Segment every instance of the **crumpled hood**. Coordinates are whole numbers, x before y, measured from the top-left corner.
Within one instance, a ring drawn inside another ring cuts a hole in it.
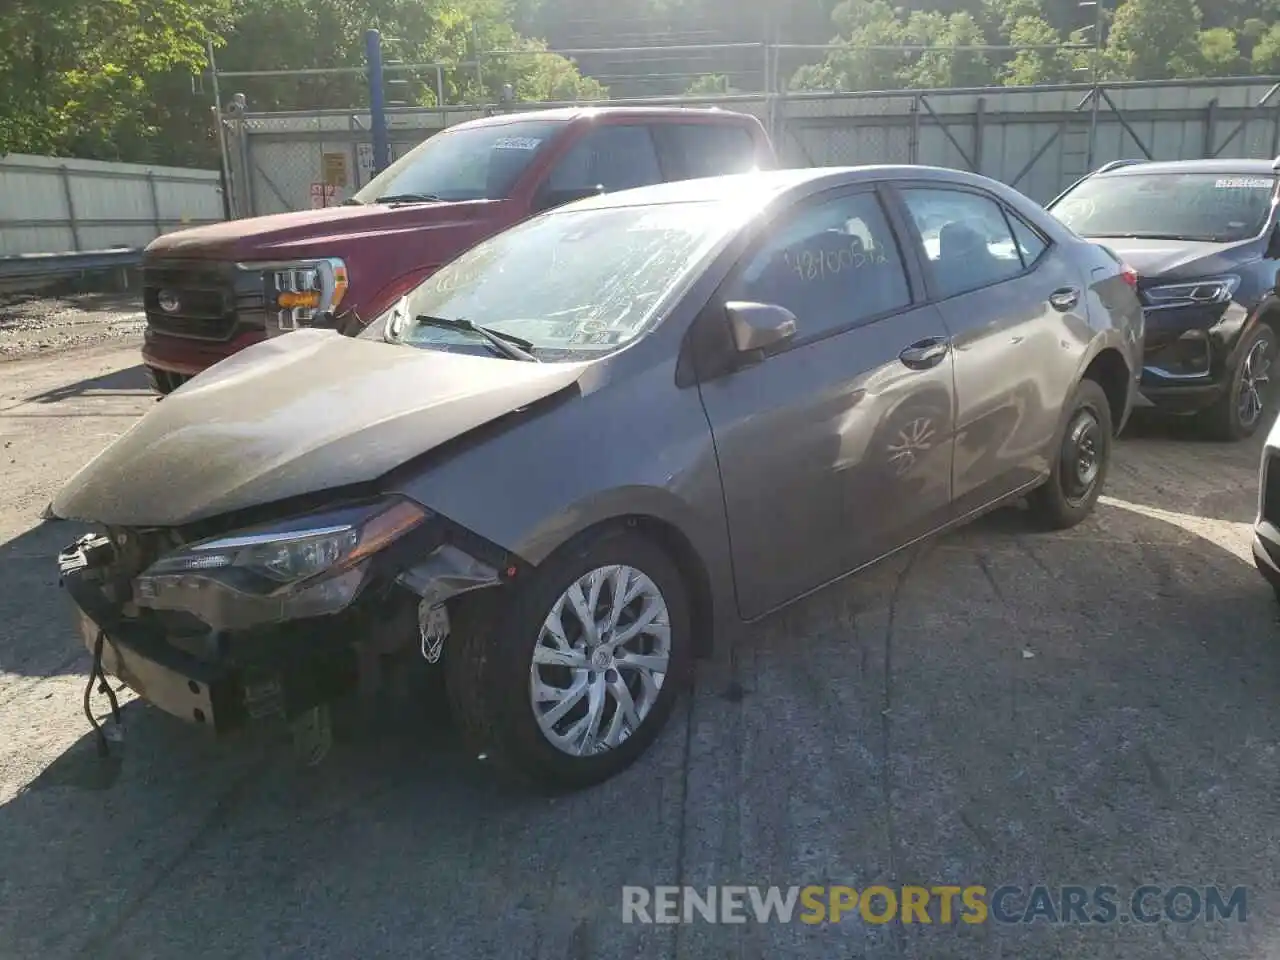
[[[412,204],[397,206],[382,204],[342,206],[269,215],[206,225],[163,235],[147,246],[146,258],[182,258],[248,260],[268,260],[318,256],[346,256],[370,241],[400,233],[413,233],[420,263],[423,245],[430,243],[434,232],[474,231],[477,238],[486,231],[482,227],[502,215],[502,207],[511,201],[471,201]],[[383,243],[382,250],[393,249],[397,244]],[[457,243],[452,243],[451,252],[457,253]]]
[[[218,364],[165,398],[68,482],[52,503],[57,517],[125,526],[173,526],[277,500],[374,479],[409,460],[498,417],[571,386],[588,364],[539,364],[439,351],[345,337],[331,331],[302,330],[252,346]]]
[[[1230,271],[1239,264],[1243,247],[1247,247],[1254,241],[1250,240],[1239,243],[1219,243],[1200,241],[1180,241],[1134,238],[1096,238],[1094,242],[1111,249],[1142,276],[1196,279]]]

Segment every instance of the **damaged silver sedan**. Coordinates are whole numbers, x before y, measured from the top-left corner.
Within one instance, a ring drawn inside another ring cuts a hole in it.
[[[280,717],[321,743],[331,704],[359,692],[376,693],[388,667],[407,657],[437,664],[453,713],[479,753],[543,785],[581,788],[628,767],[660,733],[695,658],[730,640],[733,629],[922,538],[1024,494],[1047,526],[1072,526],[1090,513],[1104,482],[1113,438],[1130,410],[1142,317],[1121,263],[1070,233],[1016,192],[978,176],[918,167],[788,171],[665,185],[585,201],[545,214],[479,244],[412,290],[355,338],[313,328],[268,341],[228,358],[171,394],[71,480],[51,505],[54,515],[96,525],[59,557],[94,663],[85,701],[112,674],[158,708],[219,733]]]

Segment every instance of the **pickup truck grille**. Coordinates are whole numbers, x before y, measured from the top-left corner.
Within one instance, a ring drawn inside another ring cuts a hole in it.
[[[165,335],[208,341],[229,341],[242,328],[263,328],[265,321],[262,275],[238,270],[232,263],[188,261],[152,261],[143,265],[143,300],[148,326]]]

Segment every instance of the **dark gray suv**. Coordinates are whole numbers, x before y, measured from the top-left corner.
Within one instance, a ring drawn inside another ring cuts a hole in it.
[[[1142,314],[1128,274],[1111,254],[1080,239],[1015,190],[974,175],[919,166],[784,171],[664,185],[583,201],[531,219],[474,247],[406,296],[357,338],[305,329],[244,350],[179,388],[68,483],[53,503],[53,513],[99,526],[61,554],[63,580],[78,607],[96,678],[111,672],[160,708],[220,732],[275,715],[313,733],[326,729],[329,702],[375,682],[397,655],[440,663],[452,709],[480,752],[541,783],[573,787],[601,781],[633,762],[660,731],[695,657],[732,640],[734,629],[919,540],[1025,495],[1045,526],[1068,527],[1088,516],[1105,481],[1113,437],[1130,411],[1141,352]]]

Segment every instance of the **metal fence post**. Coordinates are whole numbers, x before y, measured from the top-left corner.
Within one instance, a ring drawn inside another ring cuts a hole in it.
[[[74,251],[78,252],[82,250],[73,196],[73,192],[69,168],[64,164],[59,167],[60,176],[68,215],[68,222],[72,238]]]
[[[983,136],[985,125],[986,97],[978,97],[975,106],[973,151],[972,164],[973,173],[981,173],[983,145]]]
[[[389,165],[389,146],[385,105],[384,87],[380,32],[376,29],[366,31],[366,53],[373,148],[373,171],[375,175],[379,173]]]
[[[1218,103],[1217,98],[1212,98],[1205,107],[1204,134],[1202,152],[1203,157],[1212,157],[1214,153],[1214,145],[1216,129],[1216,110]]]
[[[920,119],[920,96],[917,94],[912,96],[910,111],[911,121],[909,139],[909,164],[918,164],[919,148]]]
[[[163,231],[159,198],[154,171],[148,168],[145,175],[148,186],[152,210],[152,218],[157,238],[164,232]]]

